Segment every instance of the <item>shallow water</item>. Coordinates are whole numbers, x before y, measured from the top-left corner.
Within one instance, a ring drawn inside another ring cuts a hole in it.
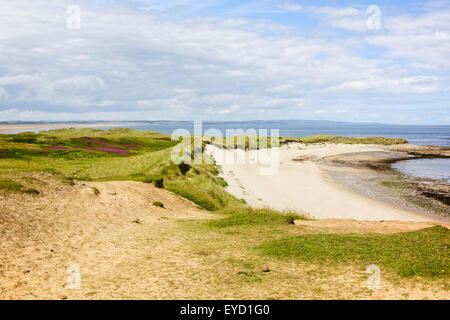
[[[433,159],[417,159],[400,161],[392,164],[392,168],[405,174],[421,178],[429,178],[439,180],[445,180],[450,184],[450,158],[437,158]]]

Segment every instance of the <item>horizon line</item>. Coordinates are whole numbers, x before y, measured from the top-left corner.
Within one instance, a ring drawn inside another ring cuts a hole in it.
[[[439,126],[446,127],[450,126],[450,124],[407,124],[395,123],[373,122],[355,122],[349,121],[327,120],[303,119],[285,119],[263,120],[174,120],[161,119],[157,120],[72,120],[68,121],[48,120],[42,120],[32,121],[20,120],[0,121],[0,124],[54,124],[87,123],[125,123],[138,122],[143,123],[166,122],[193,122],[200,121],[206,123],[222,123],[226,122],[231,123],[270,122],[330,122],[348,124],[380,125],[410,126]]]

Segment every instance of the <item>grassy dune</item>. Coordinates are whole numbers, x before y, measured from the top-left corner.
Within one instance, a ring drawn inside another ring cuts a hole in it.
[[[14,178],[23,177],[27,172],[46,171],[61,175],[64,179],[73,179],[91,181],[129,180],[153,183],[161,181],[163,187],[192,201],[206,210],[215,211],[232,207],[238,208],[243,207],[244,203],[225,192],[223,188],[226,184],[224,180],[218,177],[219,168],[213,164],[184,164],[176,165],[171,160],[172,147],[178,143],[171,140],[171,136],[148,131],[144,132],[128,129],[112,129],[107,131],[92,129],[59,129],[38,133],[25,133],[14,135],[0,135],[0,176],[13,182]],[[18,187],[12,188],[3,183],[0,187],[2,191],[21,191]]]
[[[292,232],[300,227],[291,227],[294,219],[306,219],[301,213],[282,213],[266,209],[256,210],[249,207],[242,201],[225,192],[226,182],[218,176],[220,168],[212,163],[175,165],[170,159],[172,148],[178,143],[171,140],[170,136],[153,132],[144,132],[127,129],[98,130],[92,129],[60,129],[38,133],[25,133],[14,135],[0,135],[0,193],[22,193],[38,196],[44,185],[35,183],[29,174],[42,171],[49,172],[69,185],[73,179],[91,181],[128,180],[150,183],[173,192],[193,202],[203,209],[218,213],[217,219],[209,220],[201,225],[194,223],[198,232],[205,231],[211,238],[224,239],[231,243],[250,240],[245,235],[276,238],[264,243],[252,241],[246,249],[246,254],[259,254],[278,259],[299,258],[312,264],[361,261],[384,265],[402,276],[448,277],[449,263],[449,234],[446,228],[438,228],[406,233],[382,236],[369,235],[362,237],[327,234],[308,235],[304,234],[292,237]],[[295,142],[312,143],[358,143],[397,144],[406,143],[404,139],[370,138],[349,138],[321,135],[294,139],[280,138],[281,143]],[[164,207],[164,204],[154,202],[154,206]]]

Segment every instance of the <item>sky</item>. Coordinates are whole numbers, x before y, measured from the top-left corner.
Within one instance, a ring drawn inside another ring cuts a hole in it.
[[[450,1],[339,1],[263,0],[257,1],[167,0],[70,0],[45,1],[39,0],[0,0],[0,121],[151,120],[325,120],[411,124],[450,124]]]

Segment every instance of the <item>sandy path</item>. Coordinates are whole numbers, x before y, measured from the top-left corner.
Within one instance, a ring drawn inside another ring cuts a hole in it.
[[[239,198],[245,199],[250,206],[257,207],[268,207],[283,211],[288,210],[305,211],[312,217],[321,219],[326,218],[351,219],[376,221],[383,220],[418,221],[436,221],[436,219],[416,212],[395,207],[385,203],[355,194],[338,185],[330,183],[322,174],[316,163],[311,161],[296,162],[291,159],[301,156],[310,156],[319,158],[332,155],[345,153],[371,151],[383,151],[383,147],[366,145],[315,145],[307,147],[299,144],[281,147],[279,169],[275,175],[261,175],[259,170],[263,167],[259,164],[250,164],[248,160],[243,164],[231,164],[223,163],[216,153],[216,162],[222,165],[223,177],[228,183],[227,191]],[[214,147],[209,147],[208,152],[213,153]],[[233,151],[224,151],[228,153]]]

